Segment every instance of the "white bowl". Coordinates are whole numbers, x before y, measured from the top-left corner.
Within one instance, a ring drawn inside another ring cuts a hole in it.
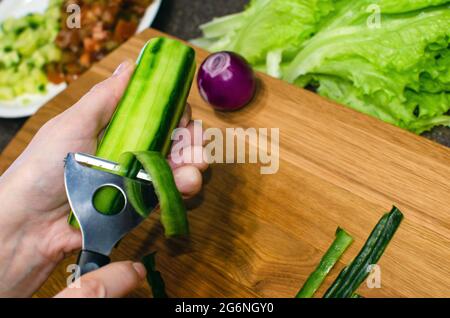
[[[61,92],[68,86],[64,83],[57,85],[51,83],[47,85],[47,93],[43,95],[32,94],[27,94],[20,96],[13,100],[9,101],[0,101],[0,118],[16,118],[25,117],[33,115],[36,111],[50,100]],[[0,3],[0,22],[10,17],[20,17],[30,13],[37,12],[41,13],[45,11],[48,5],[49,0],[2,0]],[[147,9],[137,29],[137,33],[141,32],[150,26],[153,22],[160,7],[162,0],[153,0],[152,4]]]

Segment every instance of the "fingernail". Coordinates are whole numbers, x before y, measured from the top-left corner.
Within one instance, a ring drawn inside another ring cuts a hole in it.
[[[120,64],[114,72],[113,75],[115,76],[119,75],[130,66],[131,62],[128,60],[126,60]]]
[[[142,279],[144,279],[146,276],[146,269],[142,263],[138,262],[134,263],[133,262],[133,266],[136,271],[141,278]]]

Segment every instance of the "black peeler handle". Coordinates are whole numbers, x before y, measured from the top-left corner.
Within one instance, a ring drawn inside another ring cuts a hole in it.
[[[94,252],[86,250],[82,250],[79,255],[77,263],[80,268],[80,275],[83,275],[90,272],[98,269],[110,263],[110,258],[107,256]]]

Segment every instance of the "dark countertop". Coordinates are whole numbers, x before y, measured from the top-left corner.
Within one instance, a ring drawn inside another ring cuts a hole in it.
[[[199,25],[209,21],[213,18],[236,12],[242,11],[244,7],[250,0],[211,0],[207,1],[201,0],[163,0],[162,5],[157,17],[152,26],[153,27],[182,39],[191,39],[200,36]]]
[[[186,40],[200,36],[199,25],[210,20],[214,17],[223,15],[239,11],[243,9],[248,0],[216,0],[212,1],[194,0],[164,0],[157,17],[152,26],[157,29]],[[0,153],[27,119],[0,119]],[[450,147],[450,128],[438,127],[431,132],[426,134],[426,136],[447,146]]]

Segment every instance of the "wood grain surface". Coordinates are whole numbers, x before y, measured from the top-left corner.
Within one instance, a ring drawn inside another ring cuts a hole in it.
[[[113,260],[137,259],[149,252],[158,250],[158,267],[166,281],[169,296],[177,297],[293,297],[314,268],[333,239],[336,228],[341,226],[354,236],[355,242],[324,284],[329,285],[341,268],[353,258],[380,217],[395,204],[405,213],[405,220],[381,260],[382,287],[378,289],[360,288],[360,294],[367,297],[450,297],[450,150],[432,142],[326,100],[312,93],[260,74],[259,92],[253,103],[241,111],[230,113],[216,113],[199,97],[197,87],[193,87],[189,100],[194,118],[203,120],[205,126],[223,129],[230,127],[280,128],[280,168],[278,174],[261,176],[258,165],[242,164],[215,164],[205,175],[205,186],[201,195],[188,203],[191,234],[189,239],[165,240],[156,213],[125,238],[113,254]],[[110,75],[117,65],[126,58],[136,58],[146,40],[160,34],[152,29],[134,38],[94,67],[30,119],[0,157],[0,171],[4,171],[23,150],[36,132],[44,123],[73,104],[95,84]],[[51,297],[66,285],[66,265],[75,262],[74,256],[63,262],[36,296]],[[150,297],[150,290],[144,285],[130,296]],[[198,62],[206,56],[205,52],[198,50]]]

